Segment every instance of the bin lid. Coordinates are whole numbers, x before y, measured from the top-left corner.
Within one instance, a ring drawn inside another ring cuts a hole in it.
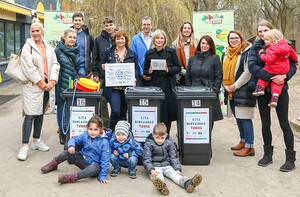
[[[152,99],[164,99],[164,94],[161,88],[157,87],[127,87],[125,90],[125,94],[126,98],[131,99],[147,98]]]
[[[177,86],[179,87],[175,87],[174,91],[176,95],[177,99],[191,99],[198,98],[207,99],[211,99],[216,98],[216,94],[211,88],[203,86]]]
[[[75,95],[75,97],[93,98],[100,98],[102,94],[103,90],[104,89],[100,89],[99,92],[84,92],[80,90],[77,89]],[[62,96],[65,98],[69,98],[73,97],[73,95],[74,89],[67,89],[63,91]]]

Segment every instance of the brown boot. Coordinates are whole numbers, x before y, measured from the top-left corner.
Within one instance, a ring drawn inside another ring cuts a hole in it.
[[[58,182],[62,184],[67,183],[72,183],[77,181],[78,179],[78,174],[76,173],[72,173],[74,174],[63,174],[59,175],[58,180]]]
[[[159,178],[154,178],[152,181],[153,184],[157,190],[159,190],[162,195],[168,195],[169,193],[169,191],[165,183]]]
[[[249,156],[253,156],[255,155],[255,151],[254,148],[246,148],[246,147],[240,150],[241,151],[234,152],[232,153],[236,156],[243,157]]]
[[[238,144],[235,146],[231,147],[231,150],[240,150],[244,148],[245,146],[245,142],[241,142],[240,140],[239,144]]]
[[[47,173],[49,172],[57,169],[58,163],[55,157],[54,157],[52,161],[51,161],[47,164],[42,167],[41,170],[43,173]]]

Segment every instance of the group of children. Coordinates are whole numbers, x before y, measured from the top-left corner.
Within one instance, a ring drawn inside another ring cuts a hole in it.
[[[174,142],[169,138],[166,127],[162,122],[155,125],[152,133],[146,139],[143,149],[140,143],[135,140],[130,128],[130,124],[126,121],[119,121],[116,126],[114,132],[108,129],[104,130],[102,120],[95,114],[89,121],[87,125],[87,131],[80,135],[70,139],[68,143],[68,149],[61,153],[40,169],[43,173],[47,173],[57,169],[59,164],[67,160],[81,169],[79,172],[59,175],[58,180],[59,183],[72,183],[84,178],[93,177],[98,176],[98,180],[102,183],[108,184],[109,181],[107,177],[109,168],[109,163],[111,163],[113,168],[110,175],[115,178],[121,171],[121,167],[128,168],[129,178],[136,179],[136,167],[138,162],[138,158],[142,157],[143,164],[149,175],[155,188],[160,191],[162,195],[168,195],[169,191],[164,181],[164,176],[169,178],[184,189],[189,193],[193,192],[195,187],[201,183],[203,177],[197,173],[192,179],[182,175],[182,170]],[[80,151],[76,151],[78,147],[82,147]]]

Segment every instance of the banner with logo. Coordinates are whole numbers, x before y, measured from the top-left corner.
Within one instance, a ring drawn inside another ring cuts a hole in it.
[[[72,17],[74,12],[56,11],[45,11],[44,14],[44,39],[50,41],[60,41],[62,36],[63,36],[65,30],[73,25],[72,22]]]

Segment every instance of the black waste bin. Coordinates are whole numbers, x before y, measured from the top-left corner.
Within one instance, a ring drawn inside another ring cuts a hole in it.
[[[69,138],[75,136],[76,136],[82,133],[86,130],[86,126],[90,118],[95,114],[99,115],[99,117],[101,113],[100,108],[101,110],[100,103],[103,90],[101,88],[99,92],[83,92],[79,90],[76,90],[75,95],[73,89],[68,89],[62,92],[62,94],[66,101],[65,114],[65,125],[69,128],[64,128],[69,131],[67,135],[66,142],[67,143]],[[72,108],[72,113],[71,111]]]
[[[212,152],[211,145],[212,113],[212,109],[213,101],[216,97],[216,93],[209,88],[201,86],[193,87],[182,86],[175,88],[175,92],[178,102],[178,120],[177,124],[178,136],[179,151],[180,159],[181,163],[185,165],[208,165],[210,162]]]
[[[160,121],[160,109],[161,101],[165,98],[162,90],[158,87],[128,87],[125,91],[125,96],[127,100],[128,106],[128,120],[131,125],[133,134],[135,138],[138,142],[144,143],[147,137],[152,131],[155,124]]]

